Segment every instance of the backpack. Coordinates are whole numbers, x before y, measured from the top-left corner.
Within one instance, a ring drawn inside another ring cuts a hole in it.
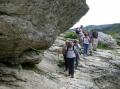
[[[79,28],[76,28],[75,32],[77,33],[75,34],[79,34],[80,32]]]
[[[98,38],[98,32],[96,31],[95,30],[92,34],[93,38]]]
[[[74,49],[74,45],[73,47],[73,50],[76,56],[76,58],[79,57],[78,52]],[[66,49],[64,57],[66,60],[67,53],[69,50],[68,51],[69,47],[67,47],[67,51]]]

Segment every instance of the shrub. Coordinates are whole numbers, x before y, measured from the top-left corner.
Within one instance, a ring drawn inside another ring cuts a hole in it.
[[[77,33],[71,32],[67,32],[64,37],[64,38],[77,39],[78,38],[76,34]]]
[[[107,44],[99,43],[98,44],[98,48],[100,49],[104,49],[109,50],[113,48],[110,48]]]

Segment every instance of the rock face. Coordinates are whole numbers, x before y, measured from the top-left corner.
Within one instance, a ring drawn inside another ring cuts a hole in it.
[[[34,57],[33,56],[30,58],[26,57],[26,59],[20,58],[21,57],[25,56],[25,54],[29,54],[28,51],[34,48],[37,49],[44,50],[50,47],[56,38],[57,35],[66,30],[70,27],[76,22],[88,11],[88,7],[86,4],[86,0],[21,0],[0,0],[0,61],[3,62],[18,63],[16,64],[27,62],[28,62],[29,59],[29,63],[31,58],[33,62]],[[39,62],[40,58],[38,56],[35,61],[34,63],[40,63]],[[33,53],[33,55],[35,51],[36,52],[35,50]]]
[[[106,44],[111,48],[115,48],[117,45],[116,40],[111,37],[113,36],[109,35],[108,35],[102,32],[100,32],[99,31],[98,36],[99,43]]]

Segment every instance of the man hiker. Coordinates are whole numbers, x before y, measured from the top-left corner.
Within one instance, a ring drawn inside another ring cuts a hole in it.
[[[82,42],[84,35],[83,30],[83,26],[81,25],[80,27],[76,29],[76,34],[77,34],[79,38],[79,42],[82,47],[83,42],[82,44],[83,40]]]
[[[98,32],[96,30],[96,29],[92,31],[92,35],[93,39],[92,43],[93,47],[93,51],[96,51],[98,43]]]

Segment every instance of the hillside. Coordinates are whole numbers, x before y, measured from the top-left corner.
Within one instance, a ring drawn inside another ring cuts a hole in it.
[[[112,34],[116,34],[120,33],[120,23],[116,23],[118,24],[112,24],[98,25],[90,25],[84,28],[89,31],[93,29],[97,29],[95,30],[100,31],[111,34],[114,35]]]
[[[116,40],[118,45],[120,45],[120,23],[116,23],[118,24],[112,24],[98,25],[90,25],[85,27],[85,30],[89,31],[95,29],[98,31],[99,31],[112,35],[112,38],[113,36]]]
[[[104,31],[104,29],[108,29],[112,27],[112,25],[110,24],[106,24],[108,25],[89,25],[85,27],[85,30],[89,31],[95,29],[99,31]]]

